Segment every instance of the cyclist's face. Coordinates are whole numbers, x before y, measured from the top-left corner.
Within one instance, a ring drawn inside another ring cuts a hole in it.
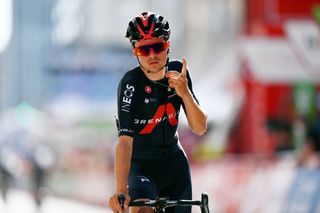
[[[162,49],[158,47],[153,47],[157,49],[156,50],[151,47],[153,46],[148,46],[152,48],[147,48],[149,52],[148,51],[149,54],[145,56],[142,55],[138,56],[140,62],[143,67],[144,68],[152,72],[156,72],[158,71],[165,66],[167,57],[167,52],[169,48],[170,47],[165,46],[165,48],[161,52]],[[145,40],[141,40],[135,43],[135,48],[137,48],[154,44],[165,42],[163,38],[153,38]]]

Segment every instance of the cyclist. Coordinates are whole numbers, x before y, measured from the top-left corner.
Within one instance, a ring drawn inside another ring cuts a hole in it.
[[[126,35],[133,47],[133,53],[137,58],[139,65],[126,73],[120,81],[118,89],[118,128],[119,138],[115,151],[115,168],[116,192],[108,201],[110,208],[115,212],[124,212],[128,207],[129,200],[149,200],[158,197],[167,197],[171,199],[191,199],[192,193],[189,163],[179,141],[177,130],[178,121],[181,105],[184,110],[190,127],[194,133],[201,135],[205,133],[207,126],[207,116],[198,103],[192,89],[192,84],[185,59],[169,61],[170,41],[169,43],[170,31],[169,23],[163,16],[150,12],[143,12],[129,22]],[[167,209],[167,212],[191,212],[191,207],[175,207]],[[149,207],[130,207],[130,212],[153,212]],[[119,194],[124,194],[126,198],[124,208],[121,209],[118,199]]]

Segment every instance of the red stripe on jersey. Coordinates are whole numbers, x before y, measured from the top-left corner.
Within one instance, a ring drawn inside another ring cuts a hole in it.
[[[153,117],[153,121],[155,122],[150,123],[149,123],[138,133],[141,134],[148,134],[152,132],[152,131],[155,127],[162,119],[163,116],[165,112],[165,105],[160,105],[162,106],[159,106],[154,116]],[[157,122],[155,121],[159,120],[159,122]]]

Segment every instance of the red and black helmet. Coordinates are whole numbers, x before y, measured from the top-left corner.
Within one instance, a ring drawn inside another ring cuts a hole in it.
[[[165,40],[167,41],[169,39],[170,35],[170,27],[168,21],[164,19],[164,17],[160,15],[150,12],[142,12],[140,15],[135,17],[129,22],[126,34],[126,36],[130,41],[133,44],[138,41],[142,39],[148,39],[154,37],[161,37]]]

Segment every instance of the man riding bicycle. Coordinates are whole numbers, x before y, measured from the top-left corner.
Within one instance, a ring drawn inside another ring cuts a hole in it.
[[[149,12],[144,12],[129,21],[126,35],[133,47],[133,53],[137,58],[139,65],[126,73],[120,81],[118,89],[118,127],[119,139],[115,151],[115,168],[116,192],[109,200],[109,206],[115,212],[123,212],[128,208],[129,200],[150,200],[159,197],[167,197],[171,199],[192,199],[192,193],[189,163],[179,141],[177,130],[178,121],[181,105],[184,110],[191,130],[196,134],[201,135],[205,133],[207,126],[207,116],[200,106],[192,90],[192,83],[185,59],[169,61],[170,43],[170,25],[161,15]],[[166,212],[191,213],[191,207],[171,207]],[[151,207],[130,207],[130,212],[153,212]],[[125,195],[124,210],[120,206],[118,198],[121,194]]]

